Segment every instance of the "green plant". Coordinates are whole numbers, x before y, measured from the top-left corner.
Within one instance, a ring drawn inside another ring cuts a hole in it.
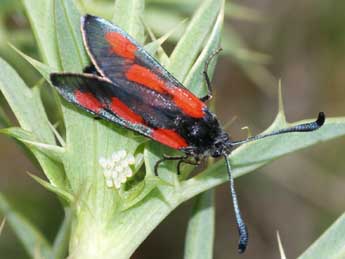
[[[30,256],[45,258],[64,258],[68,252],[70,258],[128,258],[150,233],[169,213],[186,200],[197,196],[187,235],[185,258],[200,258],[200,253],[206,258],[212,258],[214,228],[213,187],[227,181],[227,177],[223,162],[215,162],[202,172],[191,178],[187,178],[192,167],[184,167],[182,177],[177,177],[174,163],[167,164],[160,171],[160,178],[154,177],[153,166],[163,153],[172,152],[160,145],[110,123],[97,121],[83,112],[61,100],[53,91],[55,112],[50,118],[55,118],[60,124],[57,131],[50,121],[41,100],[41,92],[46,91],[49,86],[41,82],[30,89],[6,62],[0,59],[0,89],[18,120],[20,127],[3,127],[0,132],[14,138],[25,146],[25,150],[33,154],[49,181],[43,180],[33,176],[35,180],[58,196],[65,209],[66,216],[53,244],[49,243],[45,237],[26,219],[12,209],[11,205],[1,193],[0,198],[0,209],[24,245]],[[89,63],[82,42],[79,27],[80,13],[72,0],[22,0],[30,20],[42,58],[41,62],[20,53],[28,61],[40,72],[44,80],[49,82],[49,73],[59,71],[79,72]],[[197,95],[202,95],[203,84],[202,69],[206,58],[219,46],[224,12],[224,0],[203,0],[189,23],[186,30],[169,57],[161,47],[162,39],[155,40],[144,46],[153,54],[180,80]],[[281,156],[345,134],[345,118],[329,118],[321,129],[315,132],[275,137],[244,145],[233,152],[230,157],[235,177],[251,172]],[[132,168],[134,175],[119,191],[107,187],[99,160],[103,157],[107,157],[122,149],[135,156],[136,164]],[[116,0],[113,21],[126,30],[140,42],[145,42],[144,27],[141,18],[144,12],[144,0]],[[280,94],[280,106],[276,119],[267,131],[290,126],[285,118]],[[200,239],[200,232],[207,233],[208,239]],[[5,114],[1,113],[1,121],[8,122]],[[325,242],[319,241],[321,247]]]

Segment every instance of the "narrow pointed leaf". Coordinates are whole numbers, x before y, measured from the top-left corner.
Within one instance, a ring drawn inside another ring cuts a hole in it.
[[[67,257],[68,253],[68,248],[70,237],[71,228],[73,216],[71,209],[65,209],[65,217],[62,223],[54,241],[52,252],[53,256],[52,258],[57,259],[63,259]]]
[[[51,145],[43,143],[38,142],[36,136],[34,135],[30,132],[26,131],[21,128],[17,127],[10,127],[12,128],[8,128],[0,129],[0,133],[5,134],[12,137],[26,145],[29,149],[34,150],[40,151],[51,158],[56,161],[61,161],[64,154],[64,149],[60,147],[55,145]]]
[[[0,212],[5,216],[8,223],[11,227],[29,255],[33,258],[37,258],[38,256],[42,258],[50,258],[52,252],[50,244],[48,242],[39,230],[35,228],[36,227],[23,216],[18,212],[12,208],[10,204],[4,196],[0,192]]]
[[[23,81],[13,69],[4,61],[0,58],[0,89],[7,101],[23,129],[30,131],[39,136],[42,141],[46,143],[55,143],[55,138],[48,125],[48,119],[45,112],[38,92],[36,92],[28,88]]]
[[[58,53],[61,60],[61,64],[64,71],[73,72],[81,72],[84,67],[88,65],[88,60],[82,41],[82,37],[80,29],[80,15],[76,7],[74,2],[71,0],[54,0],[55,24],[56,36]]]
[[[214,26],[205,46],[196,61],[193,65],[188,74],[183,84],[195,94],[200,97],[206,93],[206,86],[204,77],[203,72],[205,65],[205,63],[211,54],[215,51],[220,47],[220,40],[223,22],[223,15],[224,17],[223,6],[221,8]],[[215,65],[216,57],[215,57],[209,67],[208,73],[210,78],[212,78]]]
[[[56,41],[54,27],[54,17],[53,6],[54,0],[22,0],[24,6],[29,19],[39,47],[44,63],[46,63],[53,68],[58,69],[59,65],[57,53]]]
[[[154,40],[146,45],[144,47],[146,51],[153,56],[154,56],[159,49],[163,50],[162,49],[161,47],[163,43],[169,39],[176,31],[176,30],[180,28],[180,26],[187,20],[183,20],[181,23],[173,28],[158,39],[154,38]],[[148,27],[149,32],[154,36],[152,31]]]
[[[189,219],[186,238],[184,255],[184,259],[196,259],[200,258],[207,259],[212,259],[213,257],[214,230],[215,226],[215,218],[214,195],[214,191],[210,190],[197,196],[194,201],[191,218]]]
[[[224,0],[203,0],[199,8],[194,15],[185,32],[183,36],[178,43],[173,52],[171,56],[171,62],[168,68],[168,70],[180,80],[183,81],[194,61],[211,29],[213,28],[215,20],[218,15],[220,10],[224,3]]]
[[[72,203],[74,199],[73,195],[66,191],[60,188],[55,186],[44,180],[30,173],[28,173],[31,178],[32,178],[41,185],[48,190],[54,193],[65,201],[66,206],[67,205]]]
[[[47,80],[48,81],[50,80],[49,75],[51,73],[55,70],[51,68],[47,65],[39,61],[32,58],[25,54],[14,46],[12,45],[10,45],[14,50],[28,62],[43,76],[43,78]]]
[[[144,43],[144,26],[141,19],[142,19],[144,12],[145,4],[145,0],[116,0],[115,5],[113,20],[113,22],[123,29],[133,37],[139,42]]]
[[[309,259],[320,258],[339,259],[344,258],[345,254],[345,214],[343,214],[325,231],[323,235],[312,244],[302,255],[297,258],[299,259]]]

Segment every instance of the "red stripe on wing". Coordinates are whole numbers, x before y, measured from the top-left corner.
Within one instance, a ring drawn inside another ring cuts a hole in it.
[[[168,93],[173,96],[173,100],[176,105],[177,106],[186,114],[192,117],[198,118],[202,118],[204,116],[204,112],[203,109],[205,108],[205,104],[201,101],[194,95],[190,92],[182,88],[178,88],[174,87],[176,88],[170,88],[168,89]]]
[[[164,83],[157,75],[153,73],[148,69],[142,66],[135,64],[134,64],[127,70],[126,75],[127,79],[129,80],[140,84],[151,89],[160,93],[164,93],[166,88],[167,88],[164,84]]]
[[[175,104],[186,114],[192,117],[199,118],[204,117],[204,112],[205,104],[201,101],[189,91],[183,88],[166,86],[164,81],[158,76],[147,68],[136,64],[134,64],[127,70],[126,74],[126,78],[131,81],[140,84],[157,92],[162,93],[166,93],[172,96]]]
[[[105,34],[105,38],[110,45],[111,46],[111,50],[117,55],[121,57],[133,60],[135,59],[135,53],[137,49],[137,47],[130,41],[125,37],[119,33],[117,32],[109,32]]]
[[[175,131],[167,129],[155,129],[152,134],[151,138],[163,144],[175,149],[180,149],[188,146],[188,145],[185,139],[183,138],[178,134]]]
[[[89,92],[83,92],[79,90],[77,90],[74,92],[75,98],[78,104],[96,113],[98,113],[103,107],[102,103],[91,93]]]
[[[112,101],[110,109],[116,114],[123,119],[132,123],[143,124],[143,118],[139,115],[137,114],[133,111],[125,104],[117,98],[116,97],[112,97]]]

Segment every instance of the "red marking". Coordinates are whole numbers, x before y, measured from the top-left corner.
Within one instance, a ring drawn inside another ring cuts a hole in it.
[[[105,34],[105,38],[110,45],[111,46],[111,50],[117,55],[127,59],[134,60],[135,58],[135,53],[137,49],[137,47],[129,40],[119,33],[115,32],[109,32]]]
[[[78,104],[86,108],[87,109],[92,111],[98,113],[103,107],[102,103],[91,93],[89,92],[83,92],[79,90],[76,90],[75,93],[75,97]]]
[[[127,79],[134,82],[138,83],[155,91],[161,93],[166,93],[172,96],[175,104],[186,114],[192,117],[199,118],[203,117],[204,113],[203,109],[206,105],[190,92],[188,90],[181,88],[172,86],[172,87],[167,86],[161,78],[152,72],[148,68],[135,64],[127,70],[126,75]]]
[[[116,114],[127,121],[128,121],[132,123],[143,123],[143,118],[139,115],[137,114],[133,111],[125,104],[117,98],[113,97],[112,100],[111,106],[111,110]]]
[[[175,131],[167,129],[157,129],[153,131],[152,135],[152,139],[153,139],[163,144],[175,149],[179,149],[188,146],[187,142],[178,134]]]
[[[196,118],[200,118],[204,116],[204,112],[203,109],[205,108],[205,104],[201,101],[194,95],[186,89],[174,87],[173,89],[172,87],[167,89],[169,94],[173,96],[173,100],[178,107],[186,114],[192,117]]]
[[[167,88],[162,80],[155,74],[148,69],[142,66],[135,64],[134,64],[127,70],[126,75],[127,79],[129,80],[140,84],[151,89],[160,93],[164,93],[166,88]]]

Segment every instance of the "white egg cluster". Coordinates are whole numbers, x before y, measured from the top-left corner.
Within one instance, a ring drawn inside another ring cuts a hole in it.
[[[127,178],[131,177],[133,173],[129,166],[135,164],[135,159],[133,155],[128,153],[124,150],[122,150],[113,153],[109,159],[102,157],[99,159],[99,163],[104,170],[103,173],[106,179],[106,185],[109,187],[114,187],[118,190],[121,186],[121,184],[126,182]]]

